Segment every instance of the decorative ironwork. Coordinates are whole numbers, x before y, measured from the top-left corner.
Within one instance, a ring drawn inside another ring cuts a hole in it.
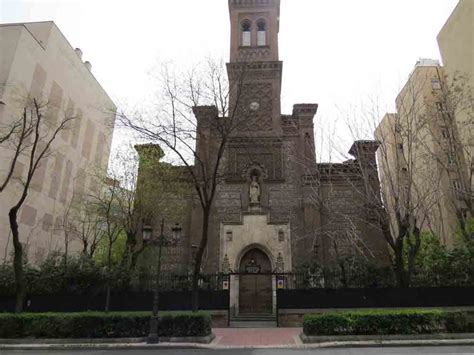
[[[246,264],[245,269],[246,272],[252,274],[256,274],[260,273],[261,269],[261,266],[255,263],[257,262],[253,259],[248,263]]]

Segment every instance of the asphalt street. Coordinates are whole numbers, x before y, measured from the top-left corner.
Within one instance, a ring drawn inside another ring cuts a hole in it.
[[[296,350],[282,349],[232,349],[224,350],[220,349],[214,350],[195,350],[191,349],[185,350],[177,349],[167,350],[163,349],[155,350],[120,350],[98,351],[91,350],[89,351],[74,351],[70,350],[66,351],[0,351],[1,355],[36,354],[41,354],[64,355],[68,354],[77,355],[110,355],[115,354],[122,355],[149,355],[153,354],[166,355],[208,355],[215,355],[219,354],[232,355],[329,355],[360,355],[383,354],[474,354],[474,346],[454,346],[452,347],[429,347],[393,348],[389,347],[381,348],[351,348],[329,349]]]

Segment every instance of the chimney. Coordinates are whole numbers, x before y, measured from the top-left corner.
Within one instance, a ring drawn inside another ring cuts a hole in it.
[[[91,71],[92,66],[90,62],[89,61],[85,61],[84,64],[89,71]]]
[[[83,52],[82,51],[80,48],[76,48],[75,51],[78,56],[78,57],[82,59]]]

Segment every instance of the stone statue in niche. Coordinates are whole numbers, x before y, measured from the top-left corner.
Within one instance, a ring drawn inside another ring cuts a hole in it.
[[[260,203],[260,198],[261,192],[260,185],[258,182],[258,176],[253,174],[251,178],[252,180],[249,187],[249,200],[251,205],[261,204]]]

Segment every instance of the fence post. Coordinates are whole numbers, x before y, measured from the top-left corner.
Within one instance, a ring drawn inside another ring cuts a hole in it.
[[[279,290],[279,277],[277,274],[276,279],[276,298],[275,296],[276,302],[276,325],[278,329],[279,327],[279,304],[278,300]]]
[[[231,277],[230,273],[226,273],[228,274],[223,274],[223,278],[226,282],[227,280],[227,293],[228,297],[227,310],[227,326],[230,327],[231,310],[230,303],[231,300],[230,297],[231,281]]]

